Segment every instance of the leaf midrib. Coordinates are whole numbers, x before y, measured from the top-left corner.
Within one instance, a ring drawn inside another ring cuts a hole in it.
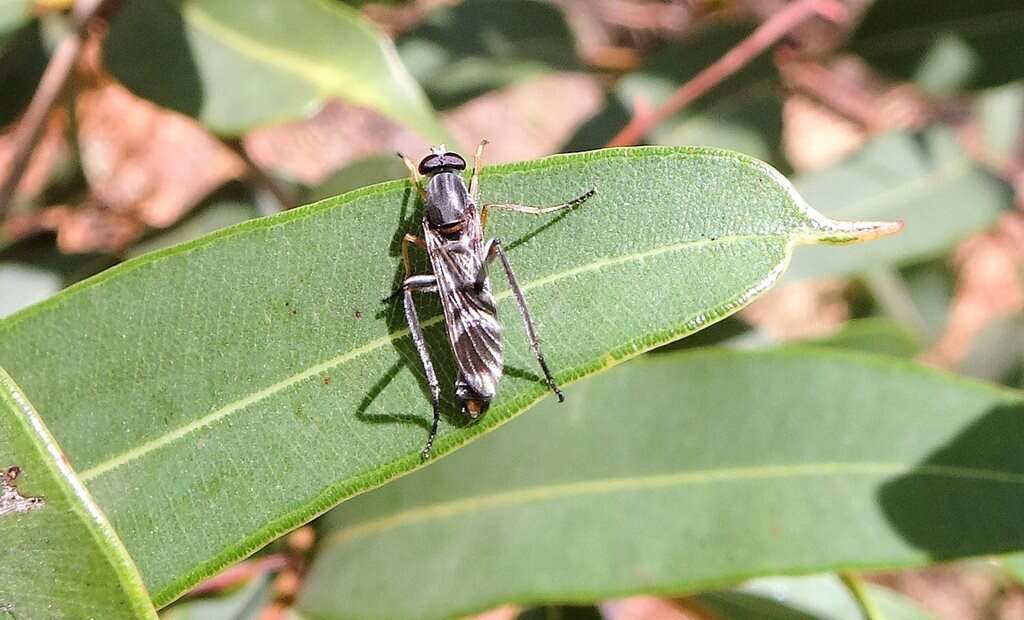
[[[112,471],[234,414],[289,388],[340,366],[364,355],[391,344],[409,334],[408,328],[403,328],[302,370],[264,388],[250,393],[182,426],[116,455],[80,472],[79,477],[82,481],[88,483]],[[522,283],[521,289],[528,291],[585,273],[596,272],[619,265],[652,258],[675,251],[750,240],[775,238],[792,243],[800,240],[798,229],[791,234],[762,233],[726,236],[709,239],[688,240],[630,254],[611,256]],[[443,315],[437,314],[423,321],[421,326],[425,329],[443,320]],[[511,290],[507,289],[494,295],[498,301],[511,296]]]
[[[712,483],[852,475],[872,476],[915,475],[1024,485],[1024,474],[980,468],[929,464],[853,462],[822,462],[693,470],[638,476],[596,479],[577,482],[526,487],[504,492],[473,496],[421,506],[342,528],[326,539],[323,549],[360,538],[429,521],[490,510],[577,497]]]

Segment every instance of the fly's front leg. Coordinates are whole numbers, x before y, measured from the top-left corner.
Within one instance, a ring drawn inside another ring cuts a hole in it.
[[[525,326],[530,346],[544,374],[547,385],[558,397],[559,402],[564,401],[564,395],[553,378],[539,345],[539,341],[532,318],[527,307],[525,296],[518,283],[507,256],[499,239],[492,239],[487,244],[485,251],[485,263],[490,264],[496,256],[500,261],[507,277]]]
[[[426,199],[426,193],[422,185],[421,176],[416,166],[407,156],[400,152],[395,153],[403,162],[409,171],[411,181],[418,191],[419,194],[422,199]]]
[[[410,329],[410,335],[421,360],[426,378],[430,391],[433,417],[427,441],[421,450],[421,458],[425,459],[429,458],[432,445],[437,433],[440,416],[440,390],[439,383],[430,358],[422,328],[415,306],[412,295],[413,287],[403,285],[405,318]],[[432,276],[414,276],[406,281],[407,283],[414,278],[430,278],[434,282],[433,286],[436,287],[436,279]],[[420,287],[420,291],[431,287]]]
[[[489,209],[505,210],[534,215],[541,215],[556,212],[565,209],[571,209],[585,202],[596,194],[596,190],[592,189],[579,196],[561,204],[545,207],[538,207],[523,205],[512,203],[500,203],[484,205],[481,210],[481,226],[485,227]]]
[[[474,156],[474,164],[469,186],[470,197],[474,205],[479,205],[479,176],[482,166],[482,161],[483,149],[489,142],[485,139],[479,143]]]

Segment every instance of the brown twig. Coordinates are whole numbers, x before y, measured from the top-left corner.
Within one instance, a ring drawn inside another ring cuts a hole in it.
[[[776,13],[736,46],[680,87],[658,108],[647,114],[635,115],[625,127],[609,141],[608,146],[626,146],[636,144],[656,125],[702,96],[722,81],[747,65],[750,61],[806,20],[815,15],[820,15],[834,21],[842,21],[848,15],[845,6],[837,0],[797,0]]]
[[[0,218],[4,214],[12,201],[16,189],[27,168],[32,153],[42,135],[45,123],[53,107],[64,91],[83,47],[87,31],[92,21],[111,5],[115,3],[110,0],[76,0],[74,7],[75,28],[60,41],[47,66],[26,111],[15,130],[13,154],[8,170],[0,178]]]

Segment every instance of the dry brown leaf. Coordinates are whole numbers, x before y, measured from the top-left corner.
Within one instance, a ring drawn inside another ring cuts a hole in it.
[[[1005,215],[993,230],[970,238],[960,244],[953,259],[958,276],[956,289],[944,332],[928,351],[920,357],[923,362],[945,368],[953,368],[963,361],[976,337],[993,321],[1024,311],[1024,214],[1017,212]]]
[[[95,198],[114,212],[133,215],[147,226],[161,228],[173,224],[198,204],[211,192],[244,172],[244,165],[237,155],[210,135],[191,118],[159,107],[135,96],[111,78],[100,65],[99,36],[93,36],[83,55],[78,77],[82,87],[77,99],[78,138],[82,156],[82,166]]]
[[[462,146],[448,145],[468,152],[484,137],[491,142],[487,152],[487,163],[494,163],[534,158],[552,153],[569,138],[578,126],[596,112],[603,99],[602,89],[595,78],[580,73],[558,73],[534,79],[486,94],[459,107],[445,115],[445,125]],[[313,118],[255,131],[245,139],[245,148],[257,165],[309,185],[319,184],[332,172],[356,159],[376,154],[402,151],[414,158],[425,152],[429,145],[414,133],[371,111],[332,100]]]
[[[772,291],[758,299],[739,314],[741,318],[776,340],[783,341],[820,337],[835,332],[849,317],[849,305],[845,297],[847,283],[842,280],[821,280],[789,284]]]

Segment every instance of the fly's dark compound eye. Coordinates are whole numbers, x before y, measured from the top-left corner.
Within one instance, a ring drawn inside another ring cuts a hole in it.
[[[465,170],[467,164],[464,158],[459,154],[452,152],[447,152],[441,157],[443,157],[445,168],[448,168],[456,170]]]
[[[445,152],[443,153],[433,153],[424,158],[420,163],[418,167],[420,174],[429,175],[445,171],[462,170],[466,169],[466,160],[460,155],[453,152]]]

